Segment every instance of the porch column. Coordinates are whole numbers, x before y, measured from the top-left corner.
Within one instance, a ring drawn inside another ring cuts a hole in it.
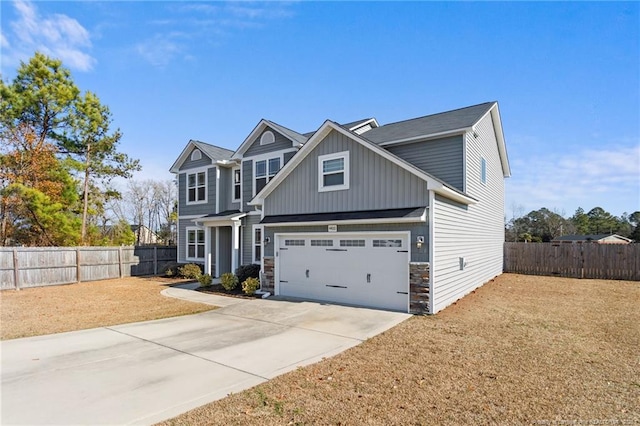
[[[233,221],[232,228],[232,267],[232,271],[234,271],[238,268],[239,264],[240,231],[241,221]]]
[[[211,228],[206,226],[204,227],[205,235],[205,256],[204,273],[211,275]]]

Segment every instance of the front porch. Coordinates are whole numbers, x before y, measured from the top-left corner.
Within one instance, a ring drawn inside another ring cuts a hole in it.
[[[241,265],[241,253],[240,248],[242,221],[241,219],[246,216],[246,213],[235,211],[228,211],[209,215],[193,220],[195,224],[204,228],[205,241],[204,242],[204,272],[216,278],[227,272],[233,272]]]

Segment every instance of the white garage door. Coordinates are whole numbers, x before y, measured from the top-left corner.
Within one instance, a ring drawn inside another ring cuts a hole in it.
[[[321,234],[288,234],[276,236],[276,270],[279,287],[278,295],[318,300],[324,300],[408,312],[409,262],[408,234],[357,234],[323,233]]]

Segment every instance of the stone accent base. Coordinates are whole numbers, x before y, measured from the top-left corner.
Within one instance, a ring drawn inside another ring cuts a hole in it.
[[[429,289],[430,275],[430,263],[421,263],[413,262],[409,264],[410,280],[410,313],[422,315],[429,314],[430,288]]]
[[[264,281],[262,284],[262,290],[270,292],[273,296],[275,290],[274,279],[274,257],[266,257],[266,255],[263,259],[263,267]]]

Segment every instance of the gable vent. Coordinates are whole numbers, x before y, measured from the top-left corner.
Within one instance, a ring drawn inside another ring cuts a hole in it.
[[[270,144],[275,142],[275,137],[272,131],[265,131],[262,135],[260,139],[260,145],[265,145]]]
[[[372,128],[371,124],[368,124],[366,125],[354,130],[354,134],[355,133],[359,135],[368,131],[372,129]]]

